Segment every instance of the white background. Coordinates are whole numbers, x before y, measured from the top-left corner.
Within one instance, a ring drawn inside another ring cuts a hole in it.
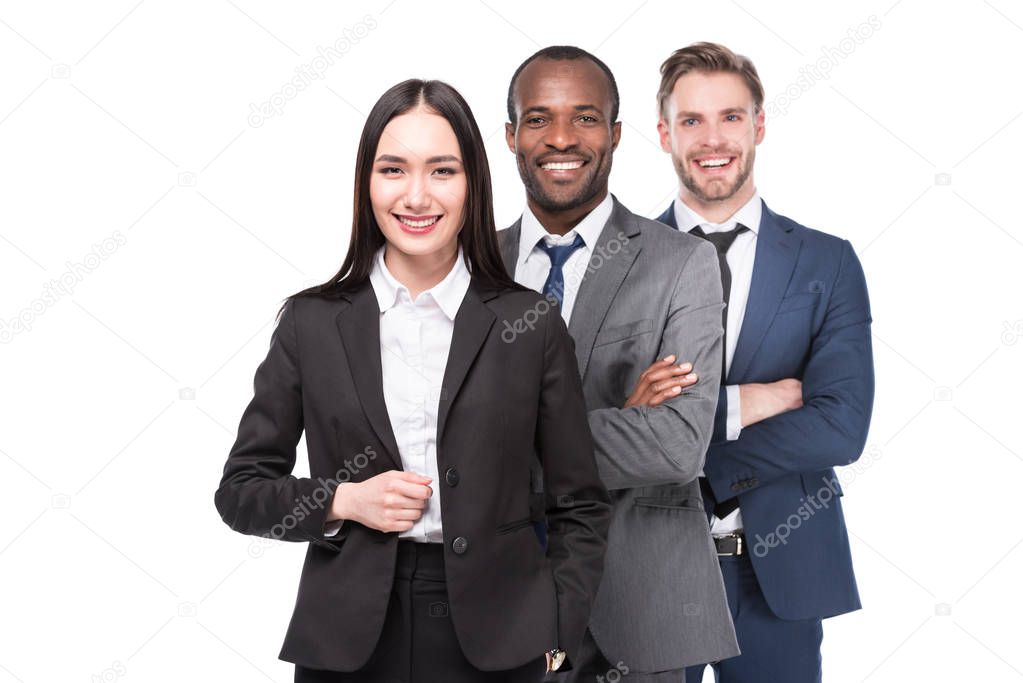
[[[516,65],[541,46],[568,43],[592,50],[613,68],[621,88],[623,133],[610,182],[614,194],[636,213],[655,217],[669,202],[677,180],[656,142],[654,98],[660,62],[674,49],[697,40],[717,40],[755,59],[771,102],[792,87],[789,105],[769,119],[754,177],[773,210],[852,241],[866,270],[873,306],[877,395],[867,453],[843,474],[847,518],[864,610],[825,622],[825,681],[1012,680],[1023,678],[1018,622],[1023,531],[1016,495],[1023,470],[1017,379],[1023,366],[1019,199],[1023,98],[1018,79],[1023,51],[1023,8],[1007,0],[949,3],[883,0],[826,7],[818,2],[625,3],[485,2],[277,3],[249,0],[129,2],[0,3],[0,368],[3,390],[0,400],[0,682],[291,680],[293,666],[276,659],[294,600],[305,545],[260,545],[222,525],[212,497],[283,297],[335,273],[347,248],[355,150],[365,114],[386,87],[411,76],[447,79],[467,97],[487,138],[500,227],[514,220],[525,201],[515,164],[503,141],[506,85]],[[358,37],[323,75],[256,128],[249,123],[250,106],[267,101],[324,48],[346,35]],[[800,71],[830,53],[830,76],[799,87]],[[66,277],[70,286],[53,301],[42,300],[48,282]],[[877,27],[857,43],[848,34],[873,21]],[[21,315],[32,329],[13,333],[7,326]]]

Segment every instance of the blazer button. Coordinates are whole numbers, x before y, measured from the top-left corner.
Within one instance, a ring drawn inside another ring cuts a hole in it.
[[[455,553],[460,555],[466,553],[468,546],[468,540],[464,537],[458,537],[453,540],[452,544],[452,548]]]
[[[445,481],[449,486],[454,487],[459,483],[459,474],[456,468],[451,467],[446,470],[445,475]]]
[[[743,486],[741,483],[734,483],[730,487],[733,492],[737,492],[741,490],[742,490]]]

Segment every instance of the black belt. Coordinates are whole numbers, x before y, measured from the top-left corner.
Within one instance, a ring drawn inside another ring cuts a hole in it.
[[[408,580],[414,578],[426,580],[445,581],[444,558],[444,548],[442,543],[422,543],[401,539],[398,544],[395,578]]]
[[[745,535],[741,532],[734,532],[717,536],[713,536],[714,542],[718,556],[740,556],[747,553],[746,542]]]

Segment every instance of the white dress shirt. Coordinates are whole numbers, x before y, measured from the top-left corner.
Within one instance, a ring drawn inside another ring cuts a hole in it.
[[[727,328],[724,351],[726,372],[730,369],[746,309],[753,272],[757,239],[762,213],[762,204],[758,193],[754,192],[750,200],[723,223],[711,223],[687,206],[676,196],[674,203],[674,214],[679,231],[688,232],[698,226],[707,234],[732,230],[740,223],[750,229],[738,235],[725,255],[731,275],[731,282],[727,312]],[[738,385],[727,385],[726,390],[726,439],[737,440],[741,431],[740,395]],[[741,511],[736,509],[724,519],[712,515],[711,530],[714,535],[728,533],[742,529]]]
[[[470,273],[464,262],[460,245],[454,266],[441,282],[422,292],[412,301],[409,290],[388,271],[384,260],[385,246],[377,251],[369,278],[380,309],[380,347],[384,398],[403,469],[432,478],[433,495],[427,500],[424,512],[409,531],[399,532],[398,538],[420,542],[443,542],[437,446],[438,413],[441,388],[454,328],[454,320],[470,284]],[[335,535],[342,524],[328,524],[325,533],[327,537]]]
[[[564,321],[568,324],[579,289],[598,238],[611,214],[613,207],[612,197],[610,193],[571,230],[562,236],[547,231],[527,206],[521,220],[519,251],[514,278],[518,283],[541,293],[551,267],[550,257],[537,244],[543,238],[549,246],[570,245],[578,234],[585,243],[571,254],[563,266],[564,286],[561,314]]]

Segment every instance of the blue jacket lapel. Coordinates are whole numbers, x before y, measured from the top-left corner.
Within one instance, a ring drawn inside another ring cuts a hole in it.
[[[674,202],[667,207],[667,208],[656,220],[677,230],[678,228],[675,217],[674,206]]]
[[[792,275],[798,256],[801,240],[793,231],[793,226],[784,222],[762,202],[763,211],[757,239],[753,274],[743,322],[727,380],[728,384],[742,383],[752,360],[774,318]]]

